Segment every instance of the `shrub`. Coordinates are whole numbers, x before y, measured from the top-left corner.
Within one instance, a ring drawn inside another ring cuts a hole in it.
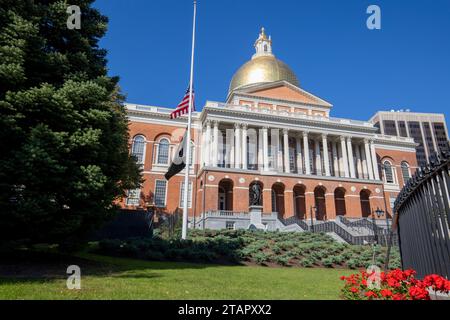
[[[149,250],[151,251],[147,251],[144,255],[144,259],[151,260],[164,260],[164,254],[160,252],[156,251],[155,251]]]
[[[326,258],[322,260],[323,265],[326,267],[333,267],[333,259],[331,258]]]
[[[362,262],[358,259],[357,258],[353,258],[347,261],[347,266],[351,269],[356,269],[362,266]]]
[[[310,259],[305,258],[301,260],[300,263],[303,267],[312,267],[314,265],[314,261]]]
[[[284,255],[280,256],[276,256],[274,259],[274,263],[275,262],[280,265],[285,266],[287,266],[289,264],[290,258],[288,256]]]
[[[253,257],[258,264],[263,264],[269,261],[270,260],[269,257],[266,253],[260,252],[256,254],[255,253],[254,257]]]

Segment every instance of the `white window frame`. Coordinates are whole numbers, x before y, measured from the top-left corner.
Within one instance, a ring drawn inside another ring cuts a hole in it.
[[[383,178],[385,183],[388,184],[393,185],[397,184],[398,179],[397,178],[396,173],[396,169],[395,167],[390,160],[386,159],[385,158],[382,162],[383,166]],[[390,165],[392,173],[392,178],[393,182],[388,182],[387,180],[385,164],[387,161]]]
[[[156,144],[155,142],[155,151],[154,164],[156,165],[163,166],[167,166],[170,164],[172,156],[171,143],[170,139],[168,137],[164,136],[160,138],[159,138],[157,142]],[[160,163],[159,160],[160,148],[160,144],[162,140],[167,140],[168,144],[168,152],[167,163]]]
[[[189,181],[189,186],[188,193],[189,191],[188,198],[188,208],[191,209],[192,207],[192,202],[193,186],[193,182],[191,181]],[[183,191],[184,181],[182,181],[180,182],[179,195],[180,193],[179,202],[179,207],[182,208],[183,206],[183,196],[184,192]]]
[[[126,205],[129,206],[139,206],[140,200],[141,189],[140,188],[136,188],[136,189],[127,190]],[[136,197],[130,198],[129,196],[131,191],[137,194],[137,198]],[[134,202],[130,202],[131,198],[133,201]],[[136,198],[137,199],[137,203],[136,200]]]
[[[154,200],[156,207],[160,208],[164,208],[167,207],[167,196],[168,184],[166,180],[161,179],[157,179],[155,180],[154,191]],[[158,181],[164,182],[165,184],[164,205],[157,205],[156,202],[156,189]]]
[[[401,163],[401,167],[400,167],[402,175],[402,177],[404,185],[406,185],[407,181],[411,178],[411,168],[408,162],[406,161],[402,161]],[[405,179],[403,168],[403,164],[404,166],[405,164],[408,171],[408,179]]]
[[[142,167],[143,167],[145,163],[146,153],[147,141],[145,136],[141,134],[138,134],[133,137],[131,147],[131,155],[133,155],[133,152],[135,140],[136,138],[141,137],[145,140],[143,140],[144,145],[143,149],[142,160],[141,162],[137,161],[138,164]]]

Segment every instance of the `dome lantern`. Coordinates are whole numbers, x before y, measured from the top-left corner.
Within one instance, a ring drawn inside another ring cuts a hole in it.
[[[273,56],[272,51],[272,43],[270,35],[269,37],[266,36],[264,27],[262,28],[258,38],[255,42],[254,46],[257,52],[253,55],[252,59],[262,56]]]

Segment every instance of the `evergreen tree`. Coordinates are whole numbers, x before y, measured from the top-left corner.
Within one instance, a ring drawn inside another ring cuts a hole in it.
[[[116,202],[123,195],[124,190],[138,187],[140,180],[140,172],[128,151],[128,123],[123,105],[123,98],[117,86],[118,78],[107,76],[106,51],[98,47],[98,41],[106,33],[107,19],[92,7],[93,0],[31,0],[0,0],[0,211],[0,242],[7,240],[25,240],[31,243],[43,241],[59,243],[74,242],[111,217],[117,208]],[[81,10],[81,29],[68,30],[67,23],[69,15],[66,11],[69,5],[78,5]]]

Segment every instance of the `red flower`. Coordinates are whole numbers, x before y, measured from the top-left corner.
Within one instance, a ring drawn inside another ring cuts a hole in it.
[[[412,300],[429,300],[429,294],[427,290],[422,288],[416,287],[410,287],[409,289],[409,293],[411,297]]]
[[[406,300],[406,296],[402,294],[398,293],[396,295],[395,293],[392,297],[392,300]]]
[[[387,289],[382,289],[380,292],[383,297],[391,297],[393,294],[391,290]]]
[[[400,284],[398,280],[391,278],[390,277],[387,281],[388,285],[391,287],[396,288],[400,287]]]
[[[358,293],[359,289],[358,291],[358,288],[354,287],[351,287],[350,291],[353,293]]]
[[[345,276],[341,276],[340,279],[341,280],[345,280],[347,278]]]
[[[369,291],[365,293],[365,296],[369,298],[369,299],[374,298],[378,298],[378,296],[375,292],[371,291]]]

